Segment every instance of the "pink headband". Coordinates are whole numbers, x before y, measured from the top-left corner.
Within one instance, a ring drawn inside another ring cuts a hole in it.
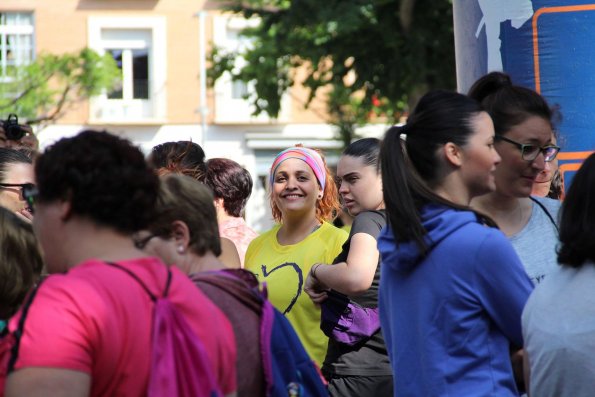
[[[323,160],[319,153],[312,149],[301,147],[292,147],[280,152],[276,157],[271,167],[270,178],[270,185],[272,186],[274,182],[274,177],[278,167],[284,161],[290,158],[298,159],[304,161],[312,169],[323,191],[326,183],[326,174]]]

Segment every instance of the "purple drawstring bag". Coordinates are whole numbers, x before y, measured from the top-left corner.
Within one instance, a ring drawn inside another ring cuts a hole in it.
[[[163,397],[167,396],[186,397],[219,397],[223,396],[218,384],[205,347],[201,340],[194,332],[179,309],[169,300],[168,296],[172,278],[172,271],[167,267],[167,279],[164,291],[161,296],[155,296],[138,276],[128,269],[116,263],[106,262],[110,266],[120,269],[135,279],[148,295],[154,304],[152,330],[151,356],[150,370],[147,391],[147,397]]]
[[[345,295],[333,290],[328,290],[328,297],[321,305],[321,322],[320,329],[329,337],[336,341],[352,346],[367,340],[380,329],[379,313],[377,308],[366,308],[352,301]]]

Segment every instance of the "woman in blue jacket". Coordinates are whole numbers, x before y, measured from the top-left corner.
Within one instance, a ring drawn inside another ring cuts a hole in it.
[[[510,359],[510,349],[522,348],[521,312],[532,289],[532,285],[511,245],[492,220],[468,207],[471,198],[495,190],[494,170],[501,159],[494,148],[495,133],[491,118],[475,101],[461,94],[438,91],[424,95],[404,127],[393,127],[387,131],[381,153],[381,169],[388,222],[379,239],[379,249],[382,259],[379,306],[382,327],[393,368],[395,396],[518,396]]]

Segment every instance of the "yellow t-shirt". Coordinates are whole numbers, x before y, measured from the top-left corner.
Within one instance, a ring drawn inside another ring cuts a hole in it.
[[[324,221],[319,229],[314,232],[297,244],[282,246],[277,242],[277,235],[280,225],[275,226],[252,241],[247,250],[245,260],[245,268],[255,273],[260,282],[266,282],[268,293],[268,297],[272,304],[286,316],[292,325],[310,357],[320,366],[326,354],[328,339],[320,329],[320,310],[303,291],[305,280],[313,264],[318,263],[325,263],[330,264],[341,251],[342,246],[349,234]]]

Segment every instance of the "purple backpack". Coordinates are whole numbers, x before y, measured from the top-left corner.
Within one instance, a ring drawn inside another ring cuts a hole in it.
[[[196,283],[207,283],[227,292],[245,305],[252,307],[256,306],[260,314],[260,346],[264,375],[266,397],[316,397],[329,396],[318,368],[306,352],[292,326],[282,313],[275,309],[266,297],[266,287],[260,292],[258,281],[252,272],[241,269],[226,269],[221,271],[203,272],[192,274],[191,279]],[[224,279],[231,277],[244,282],[230,288],[230,283],[226,283]]]
[[[365,342],[371,338],[374,334],[380,330],[380,321],[378,308],[366,308],[350,300],[348,296],[331,289],[327,291],[328,297],[321,305],[321,322],[320,329],[329,337],[336,341],[352,346]]]
[[[137,281],[155,304],[153,318],[151,350],[151,363],[147,397],[218,397],[223,396],[212,370],[207,353],[202,342],[192,330],[183,316],[168,298],[168,294],[172,276],[171,270],[167,268],[168,275],[166,284],[161,297],[154,296],[137,275],[125,268],[114,263],[108,264],[125,272]]]

